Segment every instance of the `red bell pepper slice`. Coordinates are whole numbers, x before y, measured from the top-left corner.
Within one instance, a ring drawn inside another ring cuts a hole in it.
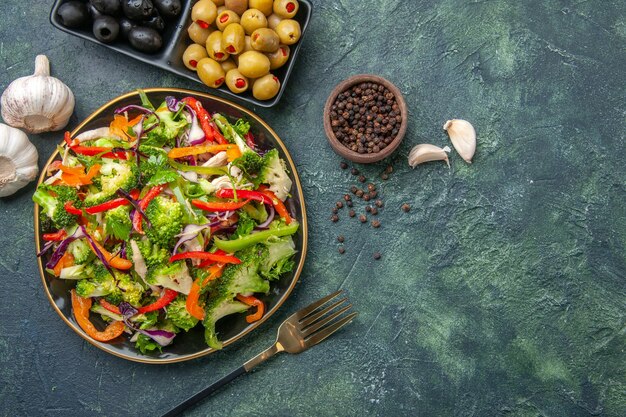
[[[256,312],[245,317],[248,323],[252,323],[261,319],[265,311],[265,304],[259,299],[253,296],[244,296],[240,294],[236,296],[238,300],[250,306],[256,306],[257,308]]]
[[[177,297],[178,293],[177,291],[167,288],[166,288],[162,296],[156,301],[146,306],[141,307],[137,309],[139,314],[141,314],[153,311],[158,310],[167,306]]]
[[[214,141],[213,131],[209,125],[211,118],[207,111],[203,107],[199,101],[192,97],[185,97],[182,101],[189,105],[196,113],[196,116],[205,135],[205,139],[208,141]]]
[[[112,304],[108,302],[104,299],[100,299],[99,302],[100,305],[107,310],[113,313],[117,314],[121,314],[121,312],[119,309],[119,307]]]
[[[293,220],[288,211],[284,203],[270,190],[264,185],[259,185],[258,191],[262,193],[271,199],[271,203],[274,207],[279,216],[284,219],[286,224],[289,225]]]
[[[255,143],[255,139],[252,133],[248,132],[244,137],[245,141],[246,139],[246,143],[251,149],[255,149],[256,144]]]
[[[273,205],[272,199],[263,193],[258,191],[240,190],[236,191],[237,198],[249,199],[261,202],[265,204]],[[235,198],[235,190],[226,188],[225,189],[221,189],[216,192],[216,196],[220,198]]]
[[[64,209],[70,214],[77,215],[81,216],[83,214],[82,210],[78,209],[79,208],[74,207],[73,202],[69,201],[64,204]]]
[[[192,200],[191,202],[194,206],[198,208],[206,211],[219,212],[236,210],[242,207],[251,201],[249,199],[236,202],[206,202],[199,200]]]
[[[101,204],[84,209],[87,213],[92,215],[98,213],[110,210],[116,208],[120,206],[130,205],[130,202],[125,198],[117,198]],[[139,195],[139,190],[134,189],[129,193],[133,199],[137,199]]]
[[[81,155],[92,156],[102,154],[101,157],[108,158],[127,159],[126,152],[132,152],[132,150],[124,151],[125,152],[120,151],[110,152],[113,148],[109,147],[91,147],[78,145],[75,141],[71,139],[71,135],[69,131],[66,131],[64,135],[64,140],[68,147],[70,149],[76,153]]]
[[[67,234],[65,230],[62,229],[54,233],[43,234],[42,238],[43,238],[44,241],[61,241],[65,238]]]
[[[198,268],[205,268],[210,266],[216,263],[216,261],[209,259],[205,259],[207,260],[203,260],[199,265],[198,263]],[[228,254],[224,251],[220,249],[219,249],[214,252],[215,255],[226,255]]]
[[[200,251],[192,251],[188,252],[179,253],[170,257],[169,261],[173,262],[184,259],[196,259],[209,260],[220,263],[239,264],[242,262],[239,259],[233,256]]]
[[[156,197],[166,188],[167,184],[161,184],[163,185],[158,185],[150,189],[144,197],[139,203],[139,207],[143,210],[145,210],[151,201]],[[135,229],[139,233],[143,234],[141,214],[137,211],[135,211],[132,222]]]

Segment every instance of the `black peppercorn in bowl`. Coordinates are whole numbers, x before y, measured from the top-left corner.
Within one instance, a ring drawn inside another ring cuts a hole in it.
[[[357,163],[371,163],[379,161],[391,155],[403,140],[407,127],[408,109],[399,88],[380,76],[365,74],[350,77],[337,85],[328,98],[324,108],[324,129],[329,142],[334,151],[344,158]]]

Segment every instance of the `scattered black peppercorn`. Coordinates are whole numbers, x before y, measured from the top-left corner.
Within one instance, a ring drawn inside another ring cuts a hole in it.
[[[369,194],[370,198],[374,199],[375,198],[376,198],[378,194],[377,191],[371,191]]]
[[[379,199],[375,201],[375,205],[380,208],[384,205],[382,200]]]
[[[337,238],[337,241],[341,243],[342,243],[346,240],[345,239],[343,235],[339,235]]]
[[[361,174],[358,178],[358,181],[362,183],[364,183],[366,181],[366,177],[362,175]]]
[[[367,217],[363,214],[362,213],[359,217],[359,221],[362,223],[368,222],[367,221]]]
[[[342,161],[340,163],[340,168],[344,170],[348,168],[348,164],[346,162]]]
[[[351,170],[351,174],[357,176],[355,175],[359,175],[359,170],[355,168],[352,168]]]
[[[336,203],[336,207],[339,209],[343,208],[343,202],[341,201],[337,201]]]
[[[338,215],[334,214],[336,215],[331,216],[331,221],[333,222],[337,222],[339,219]]]
[[[333,214],[338,214],[338,209],[335,207],[331,210]]]
[[[351,217],[355,217],[356,213],[355,214],[355,210],[351,209],[349,212],[349,216]]]
[[[375,191],[376,190],[376,186],[372,183],[369,183],[367,186],[368,189],[371,193],[371,191]]]
[[[351,196],[349,194],[345,194],[343,198],[344,198],[345,201],[351,201]]]
[[[371,223],[372,227],[377,228],[379,228],[381,224],[380,221],[376,220],[373,220]]]
[[[409,204],[405,203],[401,206],[401,209],[405,212],[409,212],[411,208]]]
[[[364,193],[362,190],[358,189],[355,194],[360,198],[363,197]]]
[[[368,206],[365,207],[366,212],[370,213],[372,211],[372,207],[368,205]]]
[[[356,194],[356,193],[358,189],[357,187],[353,185],[350,190],[352,190],[350,191],[354,194]]]
[[[381,258],[381,254],[379,252],[375,252],[373,255],[373,258],[376,260],[380,260]]]
[[[371,210],[371,214],[373,215],[377,215],[378,213],[378,209],[375,207],[374,206]]]
[[[388,180],[389,176],[389,175],[385,173],[381,175],[382,180]]]
[[[348,206],[346,207],[351,207],[349,208],[353,207],[353,202],[351,201],[347,201],[346,205]]]
[[[385,170],[386,175],[387,174],[391,174],[393,171],[393,167],[392,165],[388,165]]]
[[[344,247],[340,247],[339,246],[338,251],[340,254],[344,254],[345,253],[345,249]]]
[[[369,194],[365,194],[364,196],[363,194],[363,198],[365,201],[369,201],[371,198]]]

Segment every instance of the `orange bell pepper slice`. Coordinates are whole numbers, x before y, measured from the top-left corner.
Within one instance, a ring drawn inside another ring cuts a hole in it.
[[[205,313],[203,308],[199,303],[200,292],[203,286],[204,286],[209,282],[218,278],[222,275],[225,265],[223,264],[215,264],[208,269],[209,275],[204,278],[199,278],[195,280],[187,297],[186,302],[186,309],[191,315],[199,320],[203,320]]]
[[[213,145],[195,146],[176,148],[173,149],[168,152],[168,157],[174,159],[181,158],[187,156],[209,153],[215,154],[222,151],[226,151],[229,162],[241,156],[241,152],[237,146],[233,144],[223,144],[221,145]]]
[[[73,313],[77,323],[89,336],[98,341],[103,342],[108,342],[118,337],[123,333],[125,326],[123,322],[119,321],[115,321],[107,326],[104,331],[98,331],[94,325],[89,321],[89,315],[92,302],[91,298],[84,298],[77,295],[73,288],[71,291],[71,297]]]
[[[93,252],[96,253],[94,246],[100,251],[108,263],[114,268],[121,270],[127,270],[131,269],[133,265],[131,261],[126,259],[121,258],[118,254],[113,255],[109,252],[101,245],[92,239],[93,241],[93,245],[90,241],[90,246]]]
[[[262,193],[271,199],[274,207],[279,216],[284,219],[286,224],[289,225],[293,220],[288,211],[284,203],[270,190],[264,185],[260,185],[257,190]]]
[[[74,258],[70,251],[66,251],[61,258],[57,263],[53,269],[53,272],[56,277],[59,277],[62,269],[74,265]]]
[[[239,293],[236,297],[238,300],[250,306],[256,306],[257,308],[256,312],[247,316],[246,315],[246,320],[249,324],[257,321],[261,319],[265,311],[265,304],[259,299],[253,296],[244,296]]]
[[[134,127],[142,119],[142,114],[128,121],[125,116],[121,115],[115,115],[113,120],[110,124],[109,128],[110,132],[121,138],[128,138],[129,135],[134,137],[136,135],[128,133],[129,128]]]
[[[92,183],[93,177],[97,175],[101,167],[99,164],[94,164],[86,174],[83,167],[67,167],[63,165],[60,165],[59,168],[62,172],[61,179],[64,183],[71,186],[75,186],[88,185]]]

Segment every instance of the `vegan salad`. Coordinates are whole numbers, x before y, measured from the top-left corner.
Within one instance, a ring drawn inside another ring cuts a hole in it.
[[[216,322],[225,316],[245,312],[248,324],[257,321],[265,314],[265,304],[257,295],[269,293],[270,283],[294,268],[295,245],[292,236],[300,226],[286,205],[292,183],[277,149],[265,150],[258,148],[248,122],[240,118],[233,124],[220,113],[210,114],[197,99],[168,97],[156,108],[140,90],[141,103],[117,109],[109,126],[85,132],[72,139],[68,131],[65,135],[65,145],[59,148],[60,158],[49,165],[47,176],[34,193],[33,200],[40,206],[43,247],[38,256],[47,255],[45,269],[59,279],[76,281],[71,293],[73,314],[78,325],[93,339],[103,342],[111,341],[125,334],[141,353],[146,354],[172,344],[177,333],[190,330],[202,322],[207,345],[218,350],[222,345],[216,331]],[[92,312],[108,323],[104,330],[99,330],[90,319]]]

